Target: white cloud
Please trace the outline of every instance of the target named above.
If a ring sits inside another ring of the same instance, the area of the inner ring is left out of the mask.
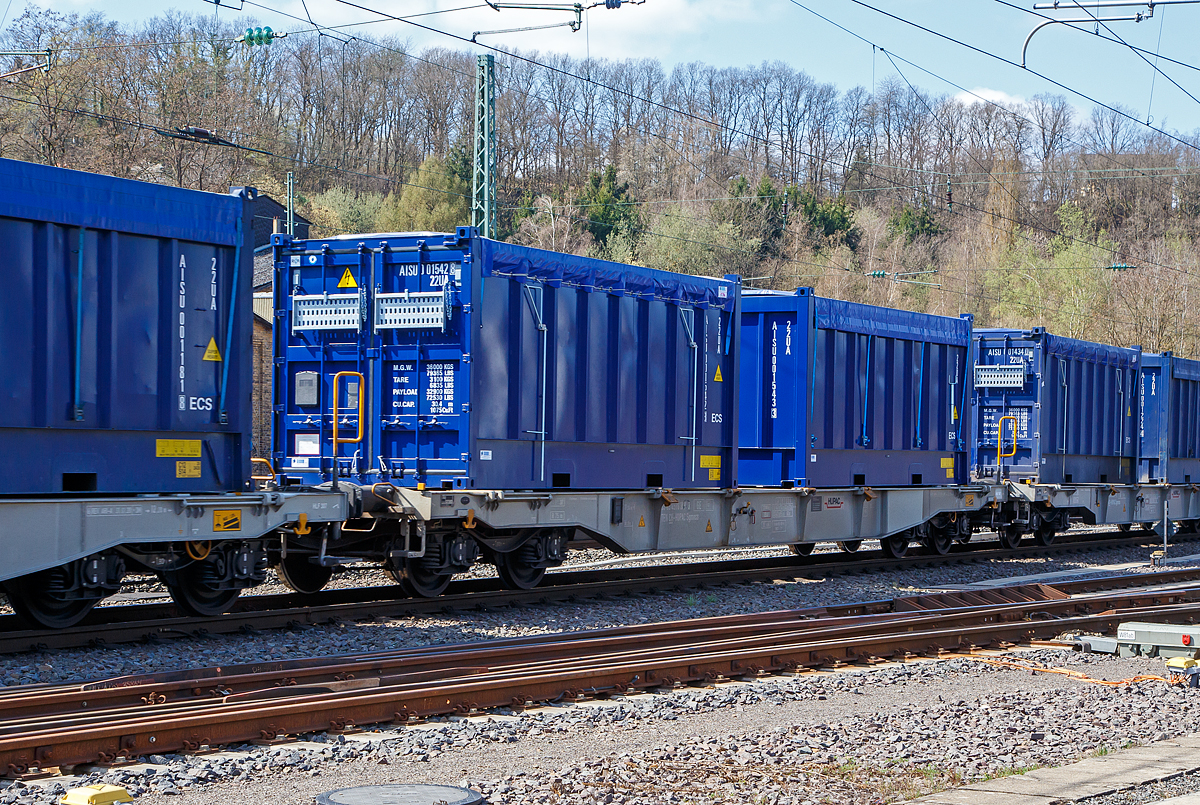
[[[1000,90],[982,87],[977,87],[967,92],[961,92],[956,95],[955,99],[965,104],[970,105],[987,101],[1011,109],[1024,104],[1027,100],[1020,96],[1015,96]]]

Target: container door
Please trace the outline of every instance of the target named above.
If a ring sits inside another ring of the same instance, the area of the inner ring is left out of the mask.
[[[373,467],[383,479],[402,484],[460,485],[466,473],[466,403],[468,399],[467,363],[464,359],[464,325],[460,295],[463,287],[461,252],[438,254],[425,251],[382,254],[372,322],[380,348],[378,445]]]
[[[752,486],[774,486],[787,482],[798,483],[805,471],[807,451],[804,443],[808,405],[805,381],[809,364],[807,341],[803,336],[797,309],[785,309],[783,302],[794,303],[797,297],[779,296],[780,310],[743,310],[741,318],[742,359],[739,374],[738,458],[739,464],[738,484]]]
[[[356,477],[369,466],[371,438],[368,415],[371,410],[369,388],[371,373],[366,356],[369,329],[366,312],[372,265],[370,253],[357,249],[335,249],[299,241],[295,250],[281,250],[276,259],[287,261],[287,271],[278,273],[289,280],[285,288],[276,287],[277,300],[283,300],[289,315],[276,330],[276,356],[286,359],[276,383],[276,404],[283,409],[277,423],[276,451],[284,469],[302,475],[312,474],[329,481],[333,476]]]
[[[1138,390],[1140,415],[1137,430],[1138,455],[1137,483],[1150,483],[1166,479],[1167,449],[1169,443],[1167,428],[1169,420],[1167,416],[1170,389],[1166,379],[1170,365],[1167,359],[1152,363],[1150,358],[1144,358],[1139,375],[1140,381]]]
[[[1005,336],[979,339],[974,381],[979,407],[976,464],[979,475],[1004,478],[1016,475],[1037,475],[1035,432],[1034,424],[1039,384],[1044,379],[1035,372],[1038,346],[1030,341]],[[1042,411],[1041,422],[1054,422],[1046,411]],[[1048,444],[1055,445],[1055,437],[1049,434]]]

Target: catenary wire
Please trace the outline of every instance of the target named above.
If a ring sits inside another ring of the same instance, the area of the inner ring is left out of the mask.
[[[1020,65],[1009,59],[946,34],[878,8],[862,0],[847,0],[850,2],[899,22],[1016,68],[1021,69],[1083,99],[1164,136],[1188,148],[1200,151],[1200,147],[1162,129],[1142,121],[1138,118],[1054,79],[1042,73]],[[795,0],[790,0],[797,5],[801,5]],[[337,0],[344,3],[349,0]]]
[[[1184,88],[1169,75],[1152,62],[1142,53],[1127,42],[1110,27],[1106,22],[1095,15],[1081,3],[1075,0],[1074,5],[1082,10],[1092,18],[1098,26],[1101,26],[1111,34],[1116,41],[1128,48],[1151,67],[1156,73],[1162,76],[1194,102],[1200,105],[1200,99]],[[1006,5],[1011,5],[1001,0],[995,0]],[[1150,125],[1147,121],[1146,125]]]

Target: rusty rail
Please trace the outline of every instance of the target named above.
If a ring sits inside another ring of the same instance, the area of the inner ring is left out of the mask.
[[[1010,599],[1001,603],[972,603],[975,591],[942,600],[940,609],[907,609],[903,599],[891,603],[891,611],[849,615],[822,610],[798,610],[627,627],[564,635],[549,635],[429,649],[409,649],[365,655],[124,678],[82,686],[53,686],[0,691],[0,769],[15,776],[39,768],[94,762],[376,723],[404,723],[420,717],[670,686],[679,683],[737,677],[1025,642],[1071,630],[1110,631],[1123,619],[1184,620],[1200,616],[1200,586],[1177,589],[1095,593],[1065,599],[1061,590],[1037,585],[987,593]],[[856,606],[874,610],[881,601]]]

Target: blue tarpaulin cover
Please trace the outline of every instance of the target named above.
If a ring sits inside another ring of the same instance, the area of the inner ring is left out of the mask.
[[[976,329],[976,335],[986,338],[1010,338],[1014,340],[1041,341],[1047,356],[1056,356],[1081,360],[1102,365],[1122,367],[1136,366],[1139,360],[1140,350],[1130,348],[1120,347],[1054,335],[1040,330],[1026,330],[1002,328]]]
[[[1048,334],[1043,336],[1048,354],[1078,359],[1100,364],[1123,367],[1136,366],[1140,352],[1137,350],[1096,343]]]
[[[196,191],[0,158],[0,216],[150,236],[224,245],[235,245],[237,241],[236,221],[243,211],[242,201],[226,194],[203,194]]]
[[[554,252],[480,238],[478,242],[484,277],[490,274],[550,282],[556,282],[628,296],[660,299],[684,304],[733,310],[735,296],[734,281],[693,275],[685,275],[602,260]]]
[[[816,324],[819,329],[829,329],[871,335],[961,346],[968,346],[971,336],[971,322],[967,319],[955,318],[906,311],[820,297],[816,297]]]
[[[1200,380],[1200,361],[1174,356],[1171,358],[1172,364],[1172,372],[1174,377],[1187,380]]]

